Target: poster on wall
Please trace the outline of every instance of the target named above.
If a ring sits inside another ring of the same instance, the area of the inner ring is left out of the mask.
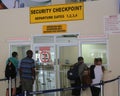
[[[104,32],[107,33],[120,33],[120,15],[113,15],[111,16],[105,16],[104,19]]]
[[[51,5],[51,0],[0,0],[0,9],[6,9],[17,8],[21,8],[35,6],[42,6]]]

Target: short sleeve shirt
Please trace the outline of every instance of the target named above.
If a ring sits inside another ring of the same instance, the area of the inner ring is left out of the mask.
[[[32,69],[35,68],[35,61],[31,58],[27,57],[23,59],[22,59],[20,63],[21,74],[21,78],[28,79],[33,79],[33,73]]]

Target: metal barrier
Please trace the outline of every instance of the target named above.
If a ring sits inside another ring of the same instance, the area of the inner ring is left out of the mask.
[[[8,87],[9,85],[8,90],[8,91],[10,95],[8,96],[11,96],[11,78],[9,78],[9,80],[6,78],[2,78],[4,79],[0,79],[0,81],[4,81],[8,80],[9,84]]]
[[[120,76],[118,76],[118,77],[111,80],[106,81],[102,81],[99,83],[91,85],[82,86],[80,87],[81,86],[75,87],[71,87],[63,88],[55,89],[47,90],[39,91],[35,91],[29,92],[25,91],[23,95],[26,96],[33,95],[42,94],[55,92],[66,91],[75,89],[79,89],[93,86],[97,86],[100,85],[101,91],[101,96],[104,96],[104,85],[108,83],[114,82],[114,81],[118,80],[118,96],[120,96]],[[5,77],[4,79],[0,79],[0,81],[6,81],[7,80]]]
[[[79,87],[74,87],[62,88],[56,89],[46,90],[40,91],[26,92],[25,90],[24,95],[25,96],[33,95],[42,94],[54,92],[66,91],[75,89],[79,89],[93,86],[97,86],[100,85],[101,87],[100,86],[101,90],[101,96],[104,96],[104,84],[110,83],[115,81],[118,80],[118,96],[120,96],[120,76],[116,78],[111,80],[106,81],[102,81],[99,83],[91,85],[88,85],[80,87],[78,86]]]
[[[0,79],[0,81],[5,81],[9,79],[6,78],[2,78],[4,79]]]

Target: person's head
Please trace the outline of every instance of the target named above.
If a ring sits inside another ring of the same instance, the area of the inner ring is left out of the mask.
[[[33,54],[33,51],[32,50],[28,50],[26,53],[27,57],[32,58]]]
[[[97,65],[102,65],[102,58],[95,58],[94,60],[94,64]]]
[[[78,57],[78,63],[82,64],[83,62],[84,64],[84,58],[82,57]]]
[[[18,57],[18,53],[16,52],[12,52],[12,57],[17,58]]]

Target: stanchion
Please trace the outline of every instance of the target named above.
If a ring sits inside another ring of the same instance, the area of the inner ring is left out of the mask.
[[[24,91],[24,96],[27,96],[27,91]]]
[[[27,91],[24,91],[24,96],[26,96],[30,94],[32,95],[33,93],[33,95],[38,94],[44,94],[54,92],[58,92],[71,90],[76,89],[83,88],[83,85],[82,87],[80,86],[78,87],[70,87],[66,88],[52,89],[48,90],[38,91],[35,92],[35,91],[27,93]],[[104,96],[104,84],[110,83],[118,80],[118,85],[119,83],[118,88],[118,96],[120,96],[120,76],[116,78],[111,80],[105,81],[100,81],[100,83],[98,83],[91,85],[87,85],[86,87],[96,86],[100,86],[101,91],[101,95],[99,96]]]
[[[120,75],[118,78],[118,96],[120,96]]]
[[[101,96],[104,96],[104,85],[102,80],[99,82],[101,83],[100,87],[101,91]]]
[[[11,86],[12,86],[11,82],[12,83],[11,79],[12,81],[11,76],[8,80],[8,85],[9,83],[8,88],[9,92],[9,96],[12,96],[11,90],[12,90]]]

